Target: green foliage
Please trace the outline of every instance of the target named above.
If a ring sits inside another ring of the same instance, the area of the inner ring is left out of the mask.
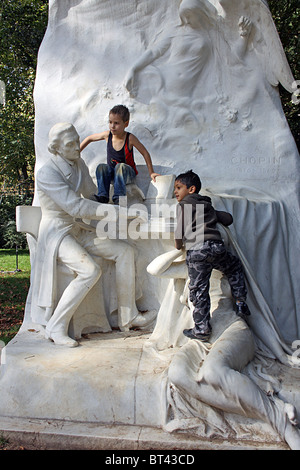
[[[5,436],[3,432],[1,430],[0,435],[0,450],[5,449],[7,445],[9,442],[9,441]]]
[[[16,246],[21,247],[27,246],[26,245],[26,238],[24,234],[16,232],[16,222],[12,220],[10,220],[5,224],[4,229],[3,237],[5,244],[4,243],[4,248],[12,248]]]
[[[30,281],[30,258],[28,250],[18,250],[18,259],[16,255],[16,250],[0,250],[0,340],[6,343],[14,337],[22,323],[24,315],[24,308],[29,287]]]
[[[0,247],[9,248],[15,248],[16,244],[20,248],[27,248],[27,242],[26,237],[24,234],[16,232],[16,225],[15,218],[16,206],[21,205],[31,205],[32,201],[32,196],[29,194],[6,194],[8,193],[0,195]]]
[[[5,85],[5,102],[0,101],[0,223],[0,247],[26,246],[26,239],[23,234],[15,233],[15,205],[31,204],[34,172],[35,155],[34,146],[34,114],[33,91],[38,49],[43,37],[47,25],[48,2],[40,0],[1,0],[0,7],[0,79]]]
[[[33,177],[34,159],[34,115],[33,90],[37,60],[37,52],[46,28],[48,7],[47,2],[39,0],[2,0],[0,8],[1,21],[0,36],[0,52],[1,56],[0,69],[0,80],[5,84],[5,106],[0,105],[0,163],[1,167],[0,182],[6,181],[10,185],[14,185]]]
[[[300,38],[299,34],[300,24],[300,8],[298,0],[269,0],[269,6],[275,23],[295,80],[300,80],[300,72],[299,68],[300,60]],[[288,121],[298,147],[300,149],[299,105],[293,104],[291,100],[291,94],[285,90],[280,85],[280,92],[284,111]]]

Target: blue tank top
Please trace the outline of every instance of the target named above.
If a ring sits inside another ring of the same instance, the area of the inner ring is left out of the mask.
[[[133,151],[129,149],[129,138],[130,134],[128,131],[127,133],[124,145],[121,150],[118,151],[113,148],[112,141],[112,134],[110,131],[107,144],[107,164],[111,167],[115,167],[119,163],[125,163],[132,167],[137,175],[138,174],[134,160]]]

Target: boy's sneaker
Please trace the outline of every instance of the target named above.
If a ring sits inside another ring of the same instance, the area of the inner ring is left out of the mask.
[[[236,301],[235,304],[235,310],[236,314],[242,318],[245,318],[251,315],[251,314],[247,305],[245,301]]]
[[[183,334],[189,338],[192,339],[196,339],[202,341],[206,341],[209,339],[210,335],[210,333],[196,333],[192,327],[191,329],[187,329],[183,330]]]

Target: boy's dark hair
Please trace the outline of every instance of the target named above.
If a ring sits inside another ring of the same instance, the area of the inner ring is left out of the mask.
[[[181,174],[176,177],[175,181],[179,181],[183,184],[185,184],[189,189],[192,185],[196,187],[196,193],[199,193],[201,189],[201,181],[198,175],[191,170]]]
[[[125,122],[129,121],[130,117],[130,113],[127,107],[123,105],[116,105],[110,110],[109,114],[116,114],[120,116],[121,116],[122,120]]]

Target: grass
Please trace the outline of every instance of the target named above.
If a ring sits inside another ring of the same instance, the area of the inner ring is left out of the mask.
[[[16,258],[16,250],[2,249],[0,251],[0,341],[3,341],[5,344],[13,338],[18,331],[23,321],[25,304],[30,282],[30,259],[28,250],[19,250]]]
[[[15,335],[18,331],[23,321],[25,304],[30,282],[30,259],[28,250],[19,250],[17,259],[15,250],[1,249],[0,252],[0,340],[7,344]],[[23,446],[17,444],[12,442],[0,431],[0,451],[5,450],[25,450]]]

